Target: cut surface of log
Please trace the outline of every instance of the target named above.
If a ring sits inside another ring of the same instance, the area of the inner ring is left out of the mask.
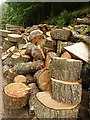
[[[14,42],[18,42],[22,40],[22,36],[17,34],[8,34],[8,41]]]
[[[72,58],[70,54],[68,52],[64,52],[61,56],[62,58],[71,59]]]
[[[30,38],[32,39],[40,35],[43,35],[43,32],[40,30],[34,30],[30,32]]]
[[[52,88],[52,93],[51,91],[52,97],[52,98],[56,100],[57,101],[61,102],[62,103],[75,104],[79,104],[81,102],[82,90],[82,85],[78,82],[62,82],[62,81],[51,78]]]
[[[38,60],[33,62],[19,63],[12,68],[13,71],[19,74],[23,74],[21,75],[26,74],[33,73],[37,71],[38,70],[39,70],[43,68],[43,62],[44,61]]]
[[[14,78],[14,82],[17,83],[26,83],[26,77],[23,75],[18,75]]]
[[[35,98],[34,101],[35,105],[34,103],[34,108],[35,114],[37,117],[42,119],[43,118],[63,118],[61,119],[65,118],[68,119],[66,118],[70,119],[71,117],[71,119],[76,118],[74,119],[81,117],[79,118],[83,118],[84,115],[84,117],[88,115],[86,114],[85,116],[84,112],[88,110],[84,110],[83,108],[76,104],[74,105],[67,104],[58,102],[52,99],[50,94],[47,92],[40,92],[38,93],[37,93]],[[82,111],[79,111],[80,110]]]
[[[71,32],[67,30],[61,29],[55,29],[51,30],[51,36],[53,39],[60,40],[68,40],[71,34]]]
[[[49,67],[51,60],[53,57],[57,57],[57,54],[54,52],[48,52],[46,56],[45,66],[48,70],[49,68]]]
[[[45,91],[46,91],[50,92],[51,90],[51,82],[49,74],[49,69],[48,71],[45,67],[44,69],[40,70],[35,73],[34,78],[37,83],[38,86],[40,90]]]
[[[6,85],[4,88],[3,93],[4,107],[8,109],[19,109],[26,105],[28,100],[28,95],[29,91],[28,90],[24,90],[28,88],[24,83],[13,83]]]
[[[84,60],[82,61],[88,62],[89,60],[89,51],[90,53],[89,46],[88,45],[82,42],[78,42],[80,43],[75,43],[75,44],[70,46],[64,47],[65,49],[66,50],[74,55],[76,55],[72,57],[75,58],[77,57],[79,59]]]
[[[67,59],[59,57],[53,57],[50,63],[50,70],[49,68],[50,72],[50,76],[53,78],[63,81],[69,81],[67,82],[71,81],[70,82],[79,80],[81,76],[82,65],[82,61],[80,60],[71,59]]]

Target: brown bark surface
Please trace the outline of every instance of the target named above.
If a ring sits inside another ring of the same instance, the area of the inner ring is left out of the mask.
[[[71,81],[70,82],[79,80],[81,75],[82,65],[82,61],[73,59],[68,59],[57,57],[53,57],[52,61],[50,63],[50,75],[51,77],[56,79],[58,80],[65,81],[69,81],[67,82]]]
[[[52,91],[51,95],[52,93],[52,98],[56,100],[57,101],[61,102],[62,103],[75,104],[79,104],[81,102],[82,90],[82,85],[78,82],[62,82],[62,81],[51,78],[52,87]]]
[[[84,18],[80,19],[82,18],[77,18],[76,22],[78,23],[76,24],[83,24],[90,25],[90,19],[88,18]]]

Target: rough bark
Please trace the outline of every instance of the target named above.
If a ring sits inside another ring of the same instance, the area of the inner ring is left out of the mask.
[[[27,74],[26,77],[26,84],[34,83],[35,82],[33,76],[30,75],[32,74]]]
[[[50,118],[48,119],[53,118],[58,118],[65,119],[63,118],[67,119],[67,120],[80,118],[87,117],[88,111],[87,113],[87,109],[85,109],[85,108],[81,106],[76,104],[74,105],[67,104],[63,103],[60,103],[52,99],[49,93],[45,92],[41,92],[37,93],[37,94],[34,100],[34,104],[35,102],[34,107],[35,114],[39,119],[46,118]]]
[[[48,71],[45,67],[44,69],[40,70],[35,73],[34,78],[40,90],[45,91],[51,92],[51,82],[49,74],[49,69]]]
[[[54,29],[52,30],[51,31],[51,37],[56,40],[68,40],[71,34],[71,32],[67,30],[63,29]]]
[[[12,69],[13,71],[19,74],[23,74],[21,75],[26,74],[33,73],[43,68],[43,61],[39,60],[36,60],[38,61],[24,63],[19,63],[15,65]]]
[[[82,18],[77,18],[76,22],[78,23],[76,24],[83,24],[90,25],[90,19],[88,18],[84,18],[80,19]]]
[[[79,104],[81,102],[82,90],[82,85],[78,82],[62,82],[62,81],[51,78],[52,88],[52,93],[51,91],[52,97],[52,98],[59,102],[63,103],[74,104]]]
[[[53,58],[50,63],[50,75],[53,79],[54,78],[58,80],[71,82],[79,80],[81,76],[82,65],[82,61],[73,59],[68,59],[56,57],[53,57]]]
[[[56,48],[56,41],[51,38],[52,37],[47,37],[45,43],[45,45],[43,46],[50,48]]]
[[[59,39],[57,42],[57,56],[59,57],[61,53],[61,41]]]
[[[54,52],[48,52],[46,56],[45,66],[48,70],[49,68],[49,67],[51,60],[53,57],[57,57],[57,54]]]
[[[55,50],[57,49],[53,48],[44,47],[43,50],[45,55],[49,52],[55,52]]]
[[[16,83],[26,83],[26,77],[23,75],[17,75],[14,79],[13,81]]]
[[[6,59],[2,61],[2,65],[4,65],[13,66],[14,64],[13,59],[11,57],[7,57]]]
[[[3,92],[3,96],[4,106],[5,108],[10,110],[15,109],[13,110],[18,109],[19,109],[23,107],[27,104],[28,100],[29,95],[28,97],[29,93],[28,95],[29,91],[28,90],[24,91],[23,90],[28,88],[25,84],[21,83],[12,83],[10,84],[5,86]]]

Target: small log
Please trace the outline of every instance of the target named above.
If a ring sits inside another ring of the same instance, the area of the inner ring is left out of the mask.
[[[72,33],[68,30],[62,29],[55,29],[51,30],[51,37],[56,40],[68,40],[70,38],[71,34]]]
[[[0,36],[7,37],[9,36],[7,35],[11,33],[11,31],[5,30],[4,30],[0,30]]]
[[[25,75],[26,74],[33,73],[43,68],[43,63],[44,65],[43,61],[39,60],[33,62],[19,63],[12,68],[13,71],[19,74]]]
[[[72,58],[70,54],[68,52],[64,52],[61,56],[62,58],[71,59]]]
[[[3,97],[4,103],[4,107],[10,110],[15,109],[19,109],[25,106],[26,105],[28,100],[28,96],[29,90],[24,90],[29,88],[23,83],[12,83],[10,84],[5,86],[3,90]]]
[[[13,81],[16,83],[26,83],[26,77],[23,75],[17,75],[14,79]]]
[[[90,19],[88,18],[84,18],[80,19],[82,18],[77,18],[76,20],[77,24],[83,24],[90,25]]]
[[[45,67],[44,69],[40,70],[35,73],[34,78],[40,90],[45,91],[46,91],[50,92],[51,90],[51,82],[49,74],[49,69],[48,71]]]
[[[8,65],[4,65],[2,68],[2,72],[4,77],[6,78],[7,74],[8,71],[10,67]]]
[[[57,57],[57,54],[54,52],[48,52],[46,56],[45,66],[48,70],[49,68],[49,67],[51,60],[53,57]]]
[[[58,102],[52,99],[49,93],[47,92],[41,92],[37,93],[35,98],[34,100],[34,104],[35,102],[34,107],[35,114],[39,119],[50,118],[48,119],[52,118],[56,119],[54,118],[68,119],[66,120],[81,118],[86,117],[87,119],[88,110],[84,107],[79,104],[79,105],[76,104],[72,105]]]
[[[66,81],[70,82],[68,81],[73,82],[79,80],[81,76],[82,65],[82,61],[73,59],[68,59],[56,57],[53,57],[50,63],[50,76],[53,78],[63,81]]]
[[[45,45],[43,46],[50,48],[56,48],[56,41],[51,38],[52,37],[47,37],[45,43]]]
[[[52,97],[52,98],[59,102],[63,103],[74,104],[79,104],[81,102],[82,90],[82,85],[78,82],[82,82],[81,81],[75,82],[65,82],[51,78],[52,88],[52,93],[51,91]]]
[[[8,41],[13,42],[17,42],[22,41],[22,36],[17,34],[8,34]]]
[[[46,33],[47,37],[51,37],[50,31],[49,31],[47,32]]]
[[[31,56],[27,55],[23,54],[25,55],[21,55],[23,63],[24,62],[28,62],[32,60]]]

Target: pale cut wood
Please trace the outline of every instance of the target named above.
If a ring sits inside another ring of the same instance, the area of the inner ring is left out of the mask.
[[[8,34],[8,41],[13,42],[17,42],[22,41],[22,36],[17,34]]]
[[[26,83],[26,77],[23,75],[17,75],[14,79],[13,81],[16,83]]]
[[[26,75],[24,74],[34,73],[39,70],[43,68],[43,63],[44,65],[43,61],[39,60],[33,62],[19,63],[12,68],[13,71],[19,74]]]
[[[46,32],[46,35],[49,37],[51,37],[50,31]]]
[[[79,82],[81,81],[75,82],[65,82],[55,79],[51,78],[52,88],[52,93],[51,91],[52,97],[52,98],[56,100],[57,101],[61,102],[62,103],[75,104],[79,104],[81,102],[82,90],[82,86]]]
[[[68,52],[64,52],[61,56],[62,58],[71,59],[72,58],[70,54]]]
[[[49,67],[51,60],[53,57],[57,57],[57,54],[54,52],[48,52],[46,56],[45,66],[48,70],[49,68]]]
[[[79,104],[79,105],[76,104],[72,105],[58,102],[52,99],[50,94],[47,92],[40,92],[38,93],[37,93],[35,98],[34,100],[34,104],[35,102],[34,107],[35,114],[39,119],[50,118],[48,119],[53,118],[70,119],[74,119],[86,117],[87,119],[88,110]]]
[[[3,90],[3,97],[4,103],[4,107],[11,110],[14,109],[19,109],[26,105],[28,101],[28,95],[29,91],[27,90],[22,92],[22,90],[27,89],[25,88],[29,88],[23,83],[12,83],[10,84],[5,86]]]
[[[0,36],[7,37],[9,36],[7,35],[11,33],[11,31],[5,30],[4,30],[0,30]]]
[[[64,47],[65,49],[66,50],[71,53],[73,54],[73,58],[81,59],[82,60],[86,62],[89,62],[89,54],[90,52],[89,45],[87,45],[87,44],[83,42],[78,42],[80,43],[75,43],[75,44],[70,46]]]
[[[83,24],[90,25],[90,19],[88,18],[84,18],[80,19],[82,18],[77,18],[76,22],[78,23],[76,24]]]
[[[51,92],[51,82],[49,74],[49,69],[48,71],[45,67],[44,69],[40,70],[35,73],[34,78],[40,90],[45,91]]]
[[[50,63],[50,76],[53,78],[63,81],[67,81],[70,82],[68,81],[73,82],[79,80],[81,76],[82,65],[82,61],[80,60],[71,59],[67,59],[59,57],[53,57]]]

